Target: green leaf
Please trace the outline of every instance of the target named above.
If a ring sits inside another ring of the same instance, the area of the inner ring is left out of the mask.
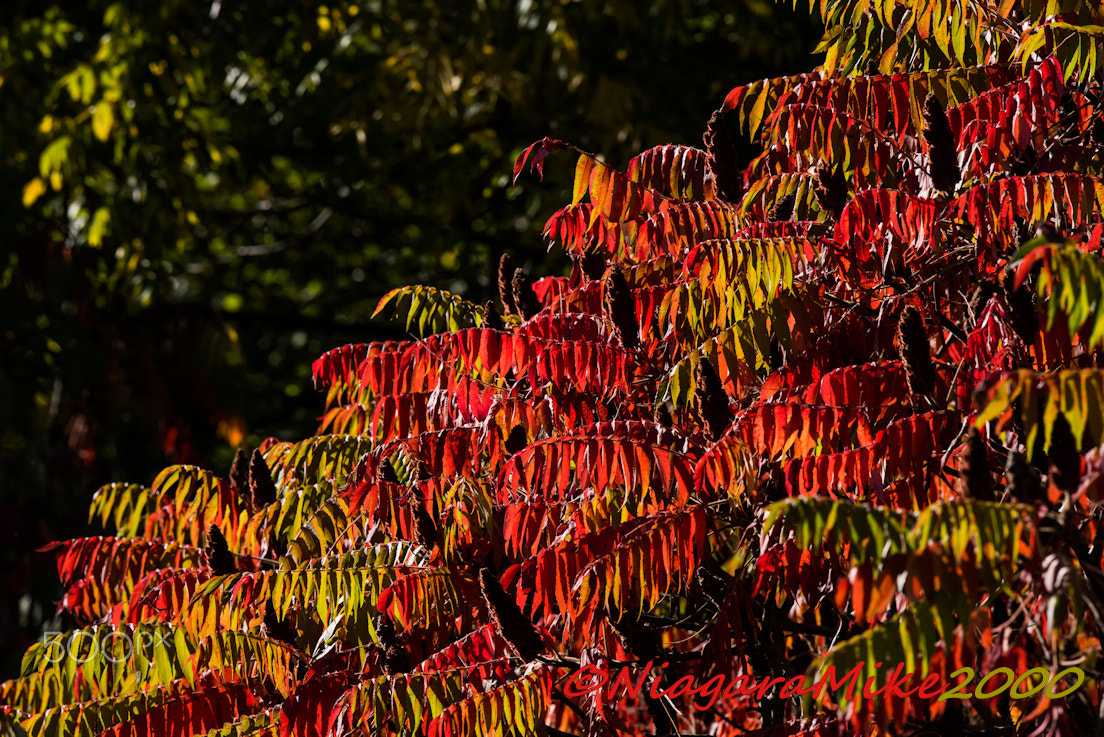
[[[393,289],[381,298],[372,316],[377,316],[386,308],[390,306],[397,318],[405,317],[405,327],[409,330],[416,321],[421,336],[447,332],[453,332],[481,324],[481,311],[480,307],[446,291],[427,286],[410,286]]]
[[[47,178],[53,172],[60,171],[68,158],[68,153],[72,140],[70,136],[63,136],[49,143],[42,153],[39,160],[39,170],[42,177]]]

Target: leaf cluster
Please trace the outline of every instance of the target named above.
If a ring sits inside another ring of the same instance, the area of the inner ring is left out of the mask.
[[[86,733],[171,732],[238,734],[736,734],[922,733],[949,723],[965,731],[1064,735],[1097,719],[1104,573],[1101,568],[1104,401],[1101,356],[1102,143],[1093,131],[1102,93],[1094,56],[1022,44],[987,47],[1004,25],[1053,26],[1034,2],[953,6],[932,22],[961,19],[968,29],[945,38],[906,4],[876,8],[866,23],[902,22],[894,55],[875,57],[834,26],[859,5],[826,2],[828,63],[810,75],[738,86],[710,122],[703,149],[672,145],[646,151],[621,171],[572,144],[545,137],[520,154],[513,176],[574,154],[573,200],[547,222],[547,237],[573,259],[571,274],[532,281],[520,270],[500,268],[504,317],[431,287],[400,288],[381,301],[422,332],[421,339],[345,345],[314,362],[315,386],[326,391],[326,412],[313,438],[261,443],[257,473],[272,480],[276,499],[264,499],[195,466],[171,466],[151,486],[106,486],[91,513],[116,527],[112,535],[56,545],[69,608],[86,627],[29,649],[19,678],[0,686],[0,699],[26,729],[65,709],[103,716],[92,704],[127,704]],[[1060,699],[932,701],[917,697],[725,693],[704,710],[684,685],[718,676],[789,679],[857,668],[876,690],[887,682],[883,661],[945,679],[960,667],[1061,670],[1077,661],[1090,685]],[[564,687],[578,665],[641,665],[664,662],[635,696],[570,695]],[[762,153],[737,168],[732,132],[756,135]],[[160,634],[161,649],[117,652],[114,644],[137,632]],[[91,654],[83,642],[111,643]]]

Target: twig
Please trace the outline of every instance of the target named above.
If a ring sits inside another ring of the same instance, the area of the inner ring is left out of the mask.
[[[319,230],[329,219],[333,213],[333,207],[326,206],[307,226],[304,230],[288,238],[269,244],[259,244],[236,247],[234,254],[220,257],[219,262],[230,262],[236,257],[248,257],[269,255],[283,251],[302,242]]]

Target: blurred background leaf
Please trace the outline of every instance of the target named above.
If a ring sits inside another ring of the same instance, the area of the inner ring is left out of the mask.
[[[807,70],[821,28],[812,18],[760,0],[601,0],[432,2],[404,0],[327,4],[297,0],[134,0],[55,4],[10,0],[0,10],[0,515],[0,640],[6,644],[1,670],[14,673],[15,656],[49,627],[60,590],[49,559],[31,552],[46,541],[85,534],[87,503],[96,487],[113,479],[148,483],[166,463],[198,463],[226,475],[236,445],[256,446],[264,437],[299,438],[314,430],[323,401],[310,390],[310,361],[338,344],[403,336],[399,325],[370,318],[380,297],[393,287],[424,282],[480,303],[494,295],[492,273],[502,251],[538,276],[566,272],[565,258],[545,255],[539,230],[568,194],[573,162],[551,163],[544,184],[529,175],[510,185],[511,162],[523,147],[545,135],[566,139],[620,167],[644,148],[664,143],[699,145],[707,119],[733,85],[750,80]]]

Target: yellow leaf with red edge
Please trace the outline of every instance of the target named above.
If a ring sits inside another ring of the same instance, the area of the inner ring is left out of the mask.
[[[577,162],[573,189],[572,204],[578,204],[586,193],[590,183],[592,170],[598,162],[591,156],[587,154],[581,154]]]

